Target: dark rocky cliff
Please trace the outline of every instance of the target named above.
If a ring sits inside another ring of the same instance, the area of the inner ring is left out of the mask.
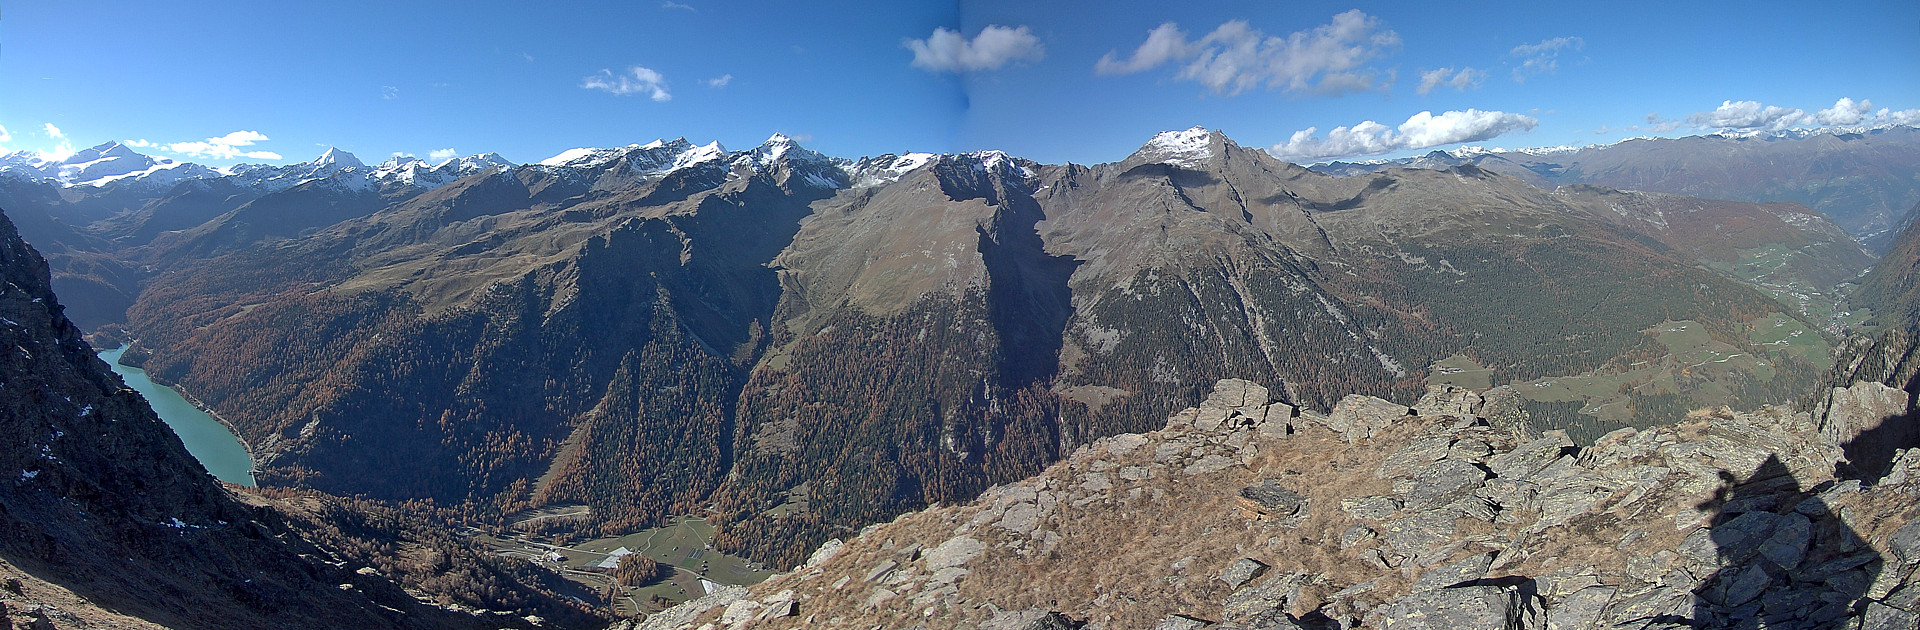
[[[52,293],[47,262],[22,241],[10,221],[0,213],[0,411],[0,572],[11,578],[0,596],[10,621],[68,627],[149,622],[176,628],[494,628],[532,625],[520,616],[475,615],[424,604],[400,585],[364,565],[364,554],[314,545],[302,532],[336,530],[319,521],[288,517],[260,496],[239,500],[203,469],[143,400],[98,359]],[[577,613],[564,619],[578,624],[586,616]]]

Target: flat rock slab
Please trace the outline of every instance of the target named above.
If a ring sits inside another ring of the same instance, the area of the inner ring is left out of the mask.
[[[1437,590],[1483,578],[1490,568],[1495,554],[1490,552],[1473,555],[1450,564],[1429,570],[1422,574],[1412,587],[1412,592],[1419,592]]]
[[[1175,614],[1165,617],[1154,626],[1152,630],[1196,630],[1211,625],[1206,621],[1185,615]]]
[[[1444,589],[1415,593],[1395,602],[1380,611],[1379,626],[1385,630],[1446,630],[1477,629],[1498,630],[1511,628],[1518,630],[1523,611],[1518,592],[1494,586],[1469,587]]]
[[[964,565],[985,551],[986,545],[981,541],[965,536],[957,536],[926,552],[924,558],[928,572],[936,572],[942,569]]]
[[[1268,565],[1250,558],[1241,558],[1230,564],[1218,578],[1232,588],[1237,588],[1257,578],[1266,572]]]

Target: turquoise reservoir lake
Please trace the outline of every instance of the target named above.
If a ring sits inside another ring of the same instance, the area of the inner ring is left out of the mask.
[[[124,345],[119,348],[100,352],[99,356],[132,388],[145,397],[158,416],[169,425],[192,455],[196,457],[209,472],[223,481],[246,486],[254,486],[251,460],[243,445],[227,427],[187,401],[177,391],[152,382],[142,368],[121,365],[118,361],[128,348]]]

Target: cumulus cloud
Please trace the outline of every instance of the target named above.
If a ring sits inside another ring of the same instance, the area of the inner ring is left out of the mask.
[[[1392,30],[1383,29],[1379,20],[1355,9],[1334,16],[1331,23],[1283,36],[1269,36],[1242,20],[1227,21],[1200,39],[1190,41],[1172,21],[1153,29],[1127,60],[1119,60],[1117,51],[1109,52],[1096,63],[1095,72],[1102,75],[1127,74],[1150,70],[1172,61],[1183,64],[1174,79],[1198,82],[1218,94],[1231,96],[1264,84],[1267,89],[1334,94],[1375,89],[1391,82],[1392,74],[1381,80],[1381,72],[1368,66],[1369,61],[1398,49],[1402,39]]]
[[[247,151],[242,149],[270,139],[257,131],[242,130],[200,141],[181,142],[159,145],[165,151],[197,159],[229,160],[243,157],[252,159],[279,160],[283,157],[275,152],[261,150]]]
[[[1888,125],[1920,126],[1920,109],[1912,109],[1897,111],[1883,109],[1876,113],[1874,118],[1875,126]]]
[[[12,137],[7,131],[4,126],[0,126],[0,143],[8,142],[11,141]]]
[[[1012,27],[988,25],[969,42],[960,32],[938,27],[925,40],[909,39],[902,43],[914,53],[911,66],[932,72],[966,72],[998,69],[1014,61],[1038,61],[1044,57],[1044,48],[1027,26]]]
[[[607,69],[602,69],[599,73],[583,78],[581,88],[602,90],[617,95],[625,95],[637,93],[646,93],[652,101],[663,102],[671,99],[664,76],[658,72],[642,66],[632,66],[625,72],[616,74]]]
[[[721,88],[727,86],[734,77],[730,74],[724,74],[721,76],[705,80],[704,83],[708,86],[714,88]]]
[[[57,145],[53,149],[34,151],[38,160],[49,162],[56,162],[65,160],[76,153],[63,132],[56,126],[51,123],[43,123],[42,133],[50,139],[57,140]],[[6,142],[12,140],[12,136],[3,129],[0,129],[0,142]],[[0,154],[10,154],[14,152],[0,149]]]
[[[1419,94],[1427,94],[1439,87],[1450,87],[1458,91],[1463,91],[1469,88],[1480,86],[1485,77],[1485,72],[1469,67],[1463,67],[1456,72],[1452,67],[1429,70],[1424,70],[1419,73],[1420,82],[1415,91]]]
[[[1857,124],[1867,117],[1872,108],[1870,102],[1866,100],[1856,102],[1849,98],[1843,97],[1838,99],[1833,107],[1821,110],[1813,114],[1814,120],[1824,125],[1852,125]]]
[[[1554,74],[1558,68],[1557,58],[1562,51],[1576,51],[1584,48],[1584,40],[1576,36],[1550,38],[1537,43],[1517,46],[1511,50],[1509,56],[1520,59],[1521,65],[1513,69],[1513,79],[1517,82],[1523,82],[1529,77],[1542,74]]]
[[[1147,39],[1136,49],[1128,60],[1122,62],[1116,58],[1117,51],[1110,51],[1097,62],[1095,68],[1096,74],[1105,75],[1128,74],[1151,69],[1169,61],[1190,58],[1195,45],[1187,41],[1185,32],[1180,30],[1175,22],[1167,22],[1149,31]]]
[[[1883,108],[1876,111],[1868,99],[1856,101],[1843,96],[1830,107],[1810,112],[1802,109],[1768,105],[1752,100],[1737,101],[1727,100],[1713,110],[1687,115],[1686,122],[1698,128],[1728,131],[1748,131],[1771,132],[1795,129],[1815,129],[1827,127],[1881,127],[1897,125],[1920,125],[1920,109],[1894,110]]]
[[[1807,116],[1804,110],[1762,104],[1756,101],[1734,101],[1728,100],[1714,110],[1690,115],[1687,121],[1697,126],[1728,129],[1749,129],[1782,130],[1794,127],[1805,121]]]
[[[439,162],[453,159],[459,155],[455,149],[451,148],[440,149],[429,151],[429,161]]]
[[[1456,143],[1483,141],[1509,133],[1530,131],[1537,126],[1538,120],[1529,116],[1507,112],[1470,109],[1463,111],[1448,111],[1438,115],[1423,110],[1395,128],[1370,120],[1348,127],[1336,127],[1323,137],[1316,137],[1317,128],[1311,127],[1295,132],[1288,141],[1269,148],[1269,152],[1280,159],[1298,162],[1376,155],[1403,150],[1415,150]]]

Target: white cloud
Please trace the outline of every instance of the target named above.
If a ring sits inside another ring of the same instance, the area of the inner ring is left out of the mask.
[[[1889,125],[1920,126],[1920,109],[1912,109],[1897,111],[1892,111],[1884,108],[1874,114],[1874,126]]]
[[[1101,75],[1128,74],[1151,69],[1171,60],[1185,59],[1192,56],[1194,45],[1187,42],[1185,33],[1173,22],[1167,22],[1149,31],[1147,39],[1138,47],[1126,62],[1116,60],[1116,51],[1110,51],[1096,63],[1095,72]]]
[[[391,100],[399,98],[399,89],[394,86],[382,86],[382,99],[387,100]]]
[[[131,139],[129,140],[122,140],[120,143],[126,146],[134,148],[144,148],[157,146],[156,144],[144,139]]]
[[[988,25],[969,42],[960,32],[937,27],[929,37],[923,40],[909,39],[902,43],[913,52],[912,66],[933,72],[966,72],[998,69],[1014,61],[1038,61],[1044,57],[1044,48],[1027,26],[1011,27]]]
[[[730,74],[723,74],[722,76],[705,80],[704,83],[708,86],[714,88],[721,88],[729,85],[734,76]]]
[[[1815,120],[1824,125],[1851,125],[1858,124],[1872,109],[1870,101],[1866,100],[1856,102],[1849,98],[1843,97],[1838,99],[1833,107],[1816,112],[1813,116]]]
[[[1513,79],[1517,82],[1524,82],[1528,77],[1543,74],[1554,74],[1558,68],[1557,57],[1563,50],[1581,50],[1584,46],[1584,40],[1576,36],[1550,38],[1537,43],[1517,46],[1510,51],[1509,55],[1523,60],[1521,65],[1513,70]]]
[[[0,143],[7,142],[11,141],[12,137],[3,126],[0,126]]]
[[[1608,125],[1603,124],[1598,128],[1593,131],[1594,134],[1599,135],[1603,135],[1615,132],[1617,130],[1612,128]]]
[[[1807,116],[1804,110],[1762,104],[1756,101],[1734,101],[1728,100],[1712,111],[1695,113],[1687,117],[1688,122],[1700,127],[1731,129],[1750,129],[1783,130],[1799,125]]]
[[[1117,52],[1110,52],[1095,63],[1096,74],[1127,74],[1149,70],[1170,62],[1184,63],[1174,79],[1196,81],[1218,94],[1231,96],[1260,85],[1289,92],[1314,92],[1334,94],[1383,88],[1393,80],[1391,71],[1382,82],[1381,72],[1366,65],[1373,59],[1396,50],[1402,41],[1395,31],[1383,29],[1379,20],[1356,9],[1338,14],[1328,24],[1282,36],[1269,36],[1242,20],[1227,21],[1199,40],[1189,41],[1172,21],[1150,31],[1147,38],[1125,62],[1117,59]]]
[[[1439,87],[1450,87],[1458,91],[1463,91],[1469,88],[1480,86],[1485,77],[1485,72],[1469,67],[1464,67],[1455,72],[1451,67],[1420,71],[1420,82],[1415,91],[1419,94],[1427,94]]]
[[[676,9],[685,10],[691,12],[698,12],[695,7],[685,4],[666,0],[660,6],[664,9]]]
[[[270,139],[260,132],[243,130],[234,132],[218,137],[208,138],[203,141],[179,142],[162,145],[156,145],[166,151],[197,159],[228,160],[244,157],[253,159],[276,160],[283,159],[281,155],[270,151],[244,151],[240,149]]]
[[[63,132],[57,127],[51,123],[43,123],[43,135],[58,141],[57,146],[50,150],[35,151],[39,160],[47,162],[54,162],[63,161],[76,153]],[[10,134],[6,134],[4,129],[0,129],[1,143],[12,139]],[[5,153],[14,153],[10,150]]]
[[[663,76],[654,70],[640,66],[632,66],[627,71],[617,75],[606,69],[601,70],[598,74],[586,77],[582,81],[581,88],[603,90],[613,94],[622,95],[644,92],[654,101],[663,102],[672,99]]]
[[[1802,109],[1763,104],[1757,101],[1725,101],[1714,110],[1692,114],[1687,117],[1687,122],[1701,128],[1746,131],[1778,131],[1839,126],[1858,126],[1879,127],[1893,125],[1920,125],[1920,109],[1895,111],[1885,108],[1874,112],[1870,99],[1855,100],[1843,96],[1831,107],[1810,113]]]
[[[1438,115],[1422,110],[1394,129],[1370,120],[1348,127],[1337,127],[1322,137],[1316,137],[1317,128],[1311,127],[1294,133],[1287,142],[1270,147],[1269,152],[1280,159],[1298,162],[1376,155],[1403,150],[1415,150],[1456,143],[1483,141],[1509,133],[1530,131],[1538,125],[1538,119],[1515,113],[1470,109],[1463,111],[1448,111]]]
[[[428,156],[430,161],[439,162],[453,159],[459,155],[455,149],[451,148],[447,148],[430,151]]]

